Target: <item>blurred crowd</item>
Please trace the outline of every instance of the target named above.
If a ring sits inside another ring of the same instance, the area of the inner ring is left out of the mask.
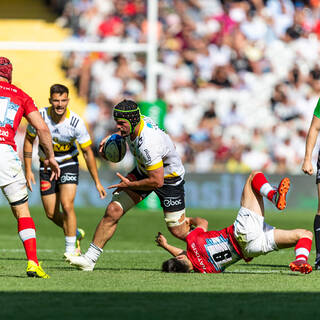
[[[237,1],[217,0],[159,0],[159,18],[156,36],[159,44],[158,59],[158,97],[167,103],[165,127],[173,139],[186,167],[189,172],[227,171],[233,173],[243,173],[253,170],[263,170],[268,173],[301,173],[301,166],[304,155],[306,135],[320,94],[320,66],[319,62],[320,41],[320,1],[262,0]],[[96,146],[106,133],[115,131],[111,115],[112,106],[124,98],[140,101],[146,99],[146,58],[144,54],[119,54],[70,52],[64,56],[62,66],[68,78],[72,79],[80,94],[88,103],[85,117]],[[60,26],[72,29],[72,37],[67,41],[95,41],[112,43],[145,43],[147,38],[147,0],[75,0],[69,1],[49,0],[52,7],[61,12],[57,22]]]

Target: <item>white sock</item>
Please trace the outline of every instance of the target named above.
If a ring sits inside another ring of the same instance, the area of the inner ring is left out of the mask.
[[[89,249],[88,247],[88,251],[84,255],[94,263],[96,263],[100,255],[103,251],[104,250],[100,248],[95,245],[96,244],[91,243]]]
[[[76,240],[76,236],[65,236],[65,241],[66,251],[64,252],[71,253],[75,253]]]
[[[262,185],[260,189],[260,194],[265,197],[267,198],[268,197],[268,193],[272,190],[274,190],[274,188],[268,183],[266,183]]]

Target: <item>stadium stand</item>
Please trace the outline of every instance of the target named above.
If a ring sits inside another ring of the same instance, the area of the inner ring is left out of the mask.
[[[158,94],[167,104],[166,128],[173,138],[188,170],[198,172],[214,171],[245,172],[254,169],[261,169],[268,173],[299,173],[304,153],[304,145],[306,134],[320,91],[320,69],[318,62],[320,27],[318,16],[320,8],[318,1],[264,0],[236,1],[220,0],[159,0],[159,22],[158,27],[160,72],[159,77]],[[62,66],[67,76],[77,87],[80,96],[87,100],[88,104],[85,114],[97,144],[102,133],[108,130],[112,132],[110,107],[124,97],[140,100],[145,97],[145,56],[130,54],[72,53],[64,56]],[[48,1],[52,7],[62,12],[55,24],[72,30],[72,41],[136,42],[141,43],[146,41],[146,1],[138,0],[127,1],[119,0],[87,0],[65,1],[64,6],[57,8],[54,1]]]
[[[76,88],[61,69],[62,54],[59,52],[47,51],[11,51],[2,50],[1,55],[9,57],[13,64],[14,70],[14,76],[13,83],[22,88],[31,96],[34,98],[35,102],[38,107],[48,106],[49,88],[54,83],[63,83],[69,86],[72,98],[72,105],[78,114],[83,115],[86,105],[84,100],[78,97]],[[19,1],[6,2],[1,9],[0,18],[0,30],[2,30],[0,39],[3,41],[63,41],[69,36],[70,31],[62,28],[53,22],[58,17],[47,7],[43,1],[32,1],[31,7],[29,1],[17,0]],[[20,157],[25,131],[25,122],[20,127],[16,137]]]

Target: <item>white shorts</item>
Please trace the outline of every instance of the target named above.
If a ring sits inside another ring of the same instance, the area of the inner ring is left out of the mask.
[[[236,239],[240,246],[245,257],[249,258],[259,256],[278,249],[278,248],[274,240],[274,227],[273,227],[264,222],[264,217],[246,208],[241,207],[239,211],[236,219],[234,223],[234,234]]]
[[[27,199],[28,195],[26,184],[26,180],[23,171],[21,162],[17,154],[14,150],[12,146],[4,144],[0,144],[0,155],[1,153],[0,162],[0,186],[5,196],[8,200],[11,205],[22,200]]]

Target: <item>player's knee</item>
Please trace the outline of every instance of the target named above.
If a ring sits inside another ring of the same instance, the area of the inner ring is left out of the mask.
[[[250,174],[248,179],[251,181],[252,181],[252,180],[256,174],[261,173],[263,172],[257,170],[253,170]]]
[[[55,214],[54,210],[53,212],[51,211],[46,211],[46,215],[48,219],[53,220],[54,220]]]
[[[295,232],[295,241],[299,241],[302,238],[308,238],[312,240],[313,238],[313,233],[311,231],[304,229],[296,229],[294,230]]]
[[[184,240],[188,226],[186,222],[185,210],[184,209],[176,212],[164,212],[165,217],[165,221],[170,232],[176,237]]]
[[[121,206],[116,202],[111,202],[108,206],[105,212],[104,218],[114,223],[117,223],[120,219],[124,213],[124,212]]]
[[[312,240],[313,238],[313,233],[310,231],[305,229],[301,229],[300,234],[300,238],[308,238]]]
[[[68,213],[73,211],[74,210],[74,206],[73,203],[63,203],[62,206],[63,211],[68,214]]]

